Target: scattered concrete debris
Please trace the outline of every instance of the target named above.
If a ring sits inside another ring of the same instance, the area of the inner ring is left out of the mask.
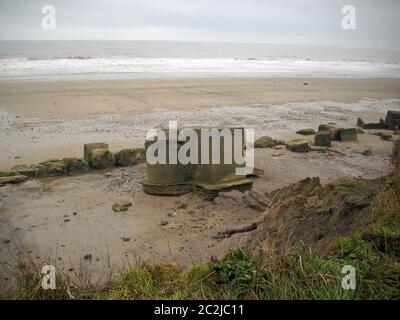
[[[357,126],[362,128],[365,129],[388,129],[388,127],[384,120],[382,119],[380,119],[379,123],[365,123],[361,118],[357,118]]]
[[[303,153],[304,152],[309,152],[310,150],[310,142],[306,140],[300,139],[295,139],[288,142],[287,141],[286,148],[291,151]]]
[[[119,212],[126,211],[128,210],[131,205],[132,207],[132,202],[121,200],[122,201],[118,201],[113,204],[112,208],[115,212]]]

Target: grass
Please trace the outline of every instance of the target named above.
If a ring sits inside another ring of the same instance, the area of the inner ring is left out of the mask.
[[[18,175],[18,173],[14,172],[0,172],[0,177],[10,177]]]
[[[20,275],[16,292],[3,298],[16,299],[400,299],[400,241],[400,143],[396,142],[393,156],[394,170],[375,196],[372,207],[373,223],[350,237],[338,239],[337,243],[328,256],[318,256],[312,251],[303,247],[295,247],[277,250],[273,239],[266,239],[261,247],[250,247],[231,251],[220,261],[198,264],[184,271],[175,263],[147,264],[127,270],[116,279],[94,288],[86,288],[71,286],[68,278],[59,275],[57,290],[42,290],[40,286],[41,277],[38,270]],[[348,264],[356,269],[356,290],[343,290],[341,283],[344,275],[341,270]]]

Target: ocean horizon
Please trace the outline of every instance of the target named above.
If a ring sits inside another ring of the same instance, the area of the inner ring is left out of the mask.
[[[127,41],[111,40],[103,41],[63,40],[39,41],[0,41],[0,81],[60,80],[71,79],[119,79],[185,77],[309,77],[332,78],[400,78],[400,51],[372,49],[254,43],[188,42],[182,41]]]

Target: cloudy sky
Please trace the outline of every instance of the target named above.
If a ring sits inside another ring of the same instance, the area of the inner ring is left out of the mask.
[[[84,0],[0,0],[0,40],[43,39],[99,39],[130,40],[164,40],[219,41],[276,43],[392,49],[400,50],[400,0],[245,0]],[[344,30],[341,26],[342,15],[341,10],[346,3],[356,7],[356,30]],[[42,7],[48,3],[56,8],[56,30],[46,30],[42,29]]]

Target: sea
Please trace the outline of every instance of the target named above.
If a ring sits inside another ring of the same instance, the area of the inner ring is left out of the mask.
[[[389,51],[374,49],[346,48],[293,45],[250,43],[200,42],[163,41],[0,41],[0,81],[70,80],[79,79],[122,79],[204,77],[312,77],[335,78],[400,78],[400,51]]]

